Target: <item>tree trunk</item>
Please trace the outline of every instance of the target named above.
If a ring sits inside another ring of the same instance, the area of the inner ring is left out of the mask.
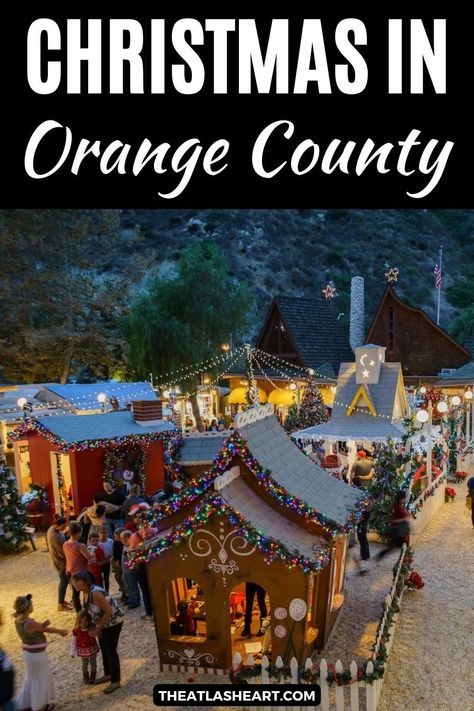
[[[68,347],[65,358],[63,369],[60,378],[60,384],[66,384],[69,374],[71,361],[73,353],[72,345]]]
[[[204,427],[200,412],[196,394],[192,394],[189,399],[191,403],[194,419],[195,417],[196,426],[199,432],[204,432]]]

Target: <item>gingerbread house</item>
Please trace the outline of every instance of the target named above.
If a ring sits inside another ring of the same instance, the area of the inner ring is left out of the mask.
[[[262,611],[250,612],[250,634],[242,638],[243,618],[239,616],[246,601],[245,589],[250,583],[263,588],[269,623],[266,651],[270,645],[274,660],[280,655],[286,663],[293,655],[301,661],[315,648],[324,648],[343,605],[348,534],[365,505],[364,493],[334,478],[318,467],[294,445],[273,414],[273,405],[265,405],[248,410],[237,417],[235,430],[224,442],[207,473],[184,484],[182,490],[157,510],[153,523],[159,530],[158,535],[130,554],[129,566],[146,563],[155,616],[156,633],[162,669],[221,672],[230,669],[234,653],[258,653],[263,640],[259,635]],[[179,600],[186,598],[190,601],[196,621],[196,634],[177,634],[173,622]]]

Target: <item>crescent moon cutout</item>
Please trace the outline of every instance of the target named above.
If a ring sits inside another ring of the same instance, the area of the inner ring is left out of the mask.
[[[367,357],[367,353],[366,353],[362,355],[360,359],[360,363],[362,366],[366,366],[365,365],[364,359]]]

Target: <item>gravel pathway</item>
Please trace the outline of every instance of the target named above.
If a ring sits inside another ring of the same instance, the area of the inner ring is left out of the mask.
[[[465,509],[466,485],[451,485],[459,492],[454,503],[442,506],[419,538],[415,553],[414,567],[425,581],[425,588],[416,592],[405,592],[378,711],[474,711],[474,643],[472,633],[474,625],[474,531]]]

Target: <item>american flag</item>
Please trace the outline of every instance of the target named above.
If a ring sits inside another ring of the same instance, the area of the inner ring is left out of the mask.
[[[442,277],[441,268],[437,262],[434,269],[435,281],[435,286],[436,290],[441,288],[441,283]]]

